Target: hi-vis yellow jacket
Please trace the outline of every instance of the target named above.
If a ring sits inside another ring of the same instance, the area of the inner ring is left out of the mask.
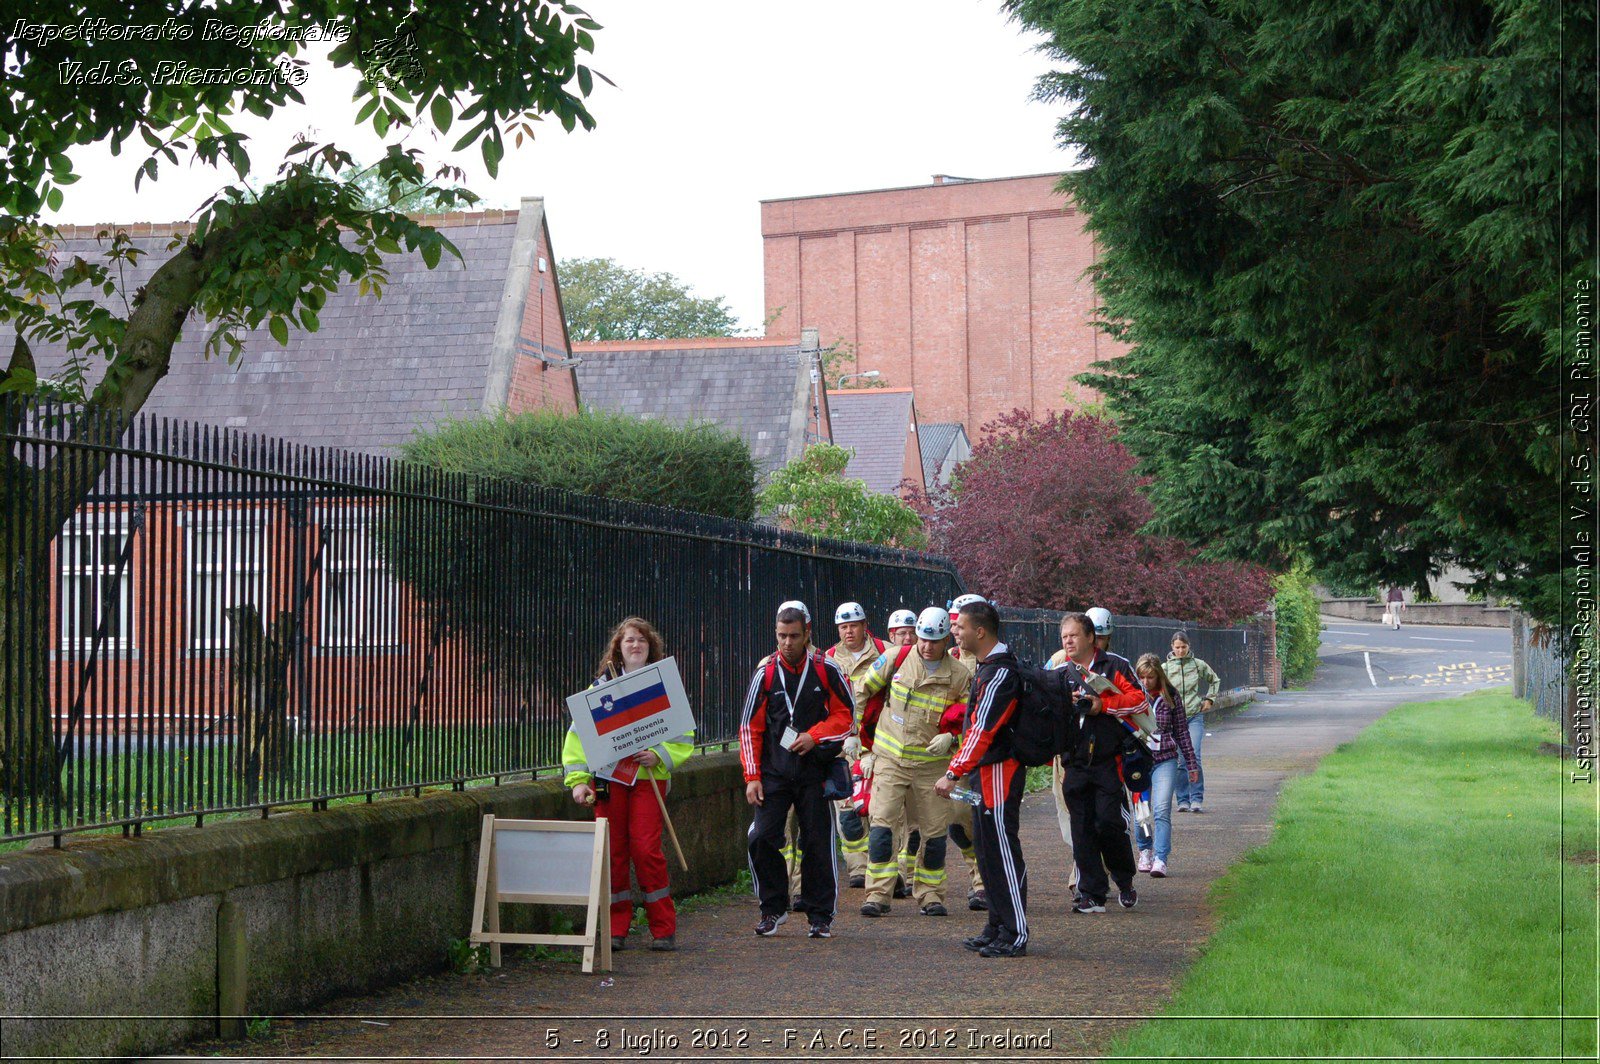
[[[936,663],[925,662],[914,646],[898,670],[891,673],[900,648],[891,645],[873,664],[861,682],[862,695],[868,697],[889,686],[889,697],[877,724],[873,752],[880,756],[886,754],[902,761],[927,763],[948,761],[949,753],[942,757],[928,753],[927,745],[938,733],[942,715],[950,704],[963,701],[967,697],[973,673],[969,665],[948,655]]]

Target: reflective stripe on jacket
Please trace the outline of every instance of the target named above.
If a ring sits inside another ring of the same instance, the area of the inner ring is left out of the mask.
[[[876,728],[873,750],[875,754],[888,754],[900,760],[915,762],[947,761],[950,755],[934,755],[927,750],[927,744],[939,733],[942,719],[950,705],[961,701],[971,687],[972,671],[968,665],[948,655],[931,667],[914,648],[896,671],[893,662],[901,648],[894,647],[874,661],[858,686],[867,698],[888,686],[889,696]]]

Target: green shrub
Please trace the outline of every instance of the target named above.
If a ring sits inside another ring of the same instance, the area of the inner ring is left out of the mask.
[[[1319,613],[1319,601],[1313,589],[1312,579],[1306,567],[1301,565],[1274,579],[1274,601],[1278,650],[1284,686],[1304,684],[1312,678],[1318,659],[1321,625]]]
[[[758,497],[761,513],[777,517],[782,526],[815,535],[913,550],[926,550],[928,540],[919,514],[897,496],[870,491],[864,481],[844,475],[854,451],[824,442],[812,446],[777,472]]]
[[[757,467],[745,440],[710,423],[673,424],[615,413],[590,411],[575,415],[538,412],[448,422],[407,442],[401,453],[412,462],[447,471],[491,476],[513,482],[647,503],[740,520],[754,518]]]

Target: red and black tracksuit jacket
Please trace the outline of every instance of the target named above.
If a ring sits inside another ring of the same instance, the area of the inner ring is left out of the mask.
[[[1121,656],[1102,651],[1097,653],[1089,670],[1110,680],[1118,689],[1118,694],[1101,695],[1104,712],[1085,716],[1076,744],[1064,763],[1084,766],[1098,764],[1117,757],[1130,730],[1114,715],[1116,711],[1137,709],[1146,702],[1145,693],[1139,684],[1130,664]]]
[[[999,804],[998,795],[1005,795],[1016,773],[1022,771],[1021,763],[1011,756],[1010,732],[1017,712],[1020,689],[1016,657],[1002,644],[978,663],[969,693],[967,728],[949,770],[960,778],[977,769],[979,776],[979,788],[987,807],[993,808]]]
[[[814,648],[809,648],[799,664],[792,666],[777,652],[757,667],[748,689],[739,728],[741,762],[746,782],[775,777],[803,784],[822,781],[852,727],[853,699],[849,682],[837,664]],[[781,738],[786,725],[811,734],[818,748],[802,756],[783,748]]]

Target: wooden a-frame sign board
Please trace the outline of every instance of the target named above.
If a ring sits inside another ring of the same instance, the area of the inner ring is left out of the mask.
[[[483,820],[470,942],[489,944],[491,967],[501,967],[501,944],[583,946],[583,972],[594,972],[597,949],[600,971],[611,971],[611,938],[609,933],[610,867],[608,822],[602,818],[586,822],[498,819],[490,813]],[[528,904],[585,905],[587,916],[584,933],[566,935],[501,933],[498,906],[504,902]]]

